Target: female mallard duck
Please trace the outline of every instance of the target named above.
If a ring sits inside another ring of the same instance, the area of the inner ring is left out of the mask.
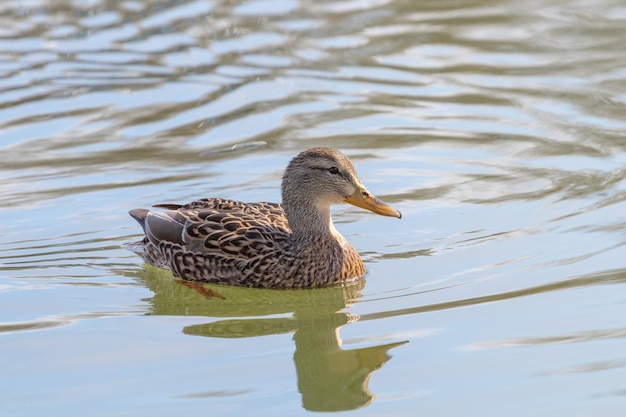
[[[358,253],[334,227],[330,213],[330,205],[346,202],[381,215],[401,218],[401,213],[371,195],[360,181],[350,160],[339,151],[329,148],[313,148],[303,152],[291,160],[284,174],[282,182],[282,204],[264,202],[246,203],[216,198],[201,199],[184,205],[162,204],[154,206],[169,209],[163,213],[136,208],[129,213],[141,224],[146,236],[142,241],[131,244],[130,248],[150,264],[171,270],[174,275],[185,280],[254,287],[318,287],[352,280],[364,274],[364,265]]]

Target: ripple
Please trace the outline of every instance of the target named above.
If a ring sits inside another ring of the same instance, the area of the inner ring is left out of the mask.
[[[581,287],[612,284],[622,284],[626,283],[626,269],[611,271],[605,271],[593,274],[550,283],[533,287],[529,287],[517,290],[470,298],[450,300],[450,301],[427,305],[423,305],[402,309],[384,311],[362,315],[360,321],[376,320],[398,316],[418,314],[429,312],[472,306],[481,304],[507,300],[523,297]],[[413,296],[422,292],[402,294],[404,296]],[[556,341],[561,337],[556,337]]]
[[[72,325],[79,321],[89,319],[120,316],[130,314],[136,314],[136,312],[117,312],[113,313],[109,312],[105,313],[100,313],[94,312],[75,315],[70,315],[42,318],[37,320],[21,322],[0,322],[0,334],[8,334],[16,332],[22,332],[46,330]]]
[[[539,345],[543,345],[567,343],[577,343],[597,340],[618,338],[622,338],[626,337],[626,329],[614,329],[612,330],[596,330],[559,335],[553,335],[545,337],[527,338],[514,339],[479,343],[464,347],[464,349],[471,350],[483,350],[504,348],[527,347]]]

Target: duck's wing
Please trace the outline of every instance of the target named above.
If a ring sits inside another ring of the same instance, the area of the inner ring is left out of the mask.
[[[147,238],[153,245],[158,246],[165,241],[180,245],[182,250],[193,253],[246,260],[262,255],[273,250],[285,240],[290,231],[281,206],[274,203],[243,203],[230,200],[208,199],[194,202],[185,205],[161,204],[156,207],[170,209],[162,212],[139,209],[131,211],[131,215],[143,226]]]
[[[154,207],[183,212],[191,213],[195,211],[200,212],[211,212],[237,215],[237,213],[242,214],[248,214],[257,219],[263,219],[273,225],[286,232],[291,232],[281,204],[268,202],[245,203],[233,200],[217,198],[207,198],[191,202],[184,205],[174,204],[157,204],[152,207]]]
[[[278,286],[283,275],[278,267],[288,254],[290,230],[282,208],[278,203],[256,203],[248,204],[228,200],[206,199],[184,205],[164,204],[158,206],[169,210],[159,211],[136,209],[129,212],[143,227],[146,237],[131,249],[138,253],[146,262],[159,267],[170,269],[175,275],[183,279],[251,286]],[[272,274],[266,273],[271,265]]]

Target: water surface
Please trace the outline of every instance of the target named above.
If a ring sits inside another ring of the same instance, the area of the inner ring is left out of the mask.
[[[343,410],[355,415],[509,415],[622,415],[626,409],[626,119],[626,7],[619,1],[581,2],[469,2],[380,0],[330,1],[53,1],[4,2],[0,7],[0,286],[0,411],[11,416],[64,415],[169,416],[173,413],[231,415],[291,415]],[[369,272],[357,285],[316,290],[280,291],[182,285],[169,274],[146,266],[120,245],[140,237],[140,228],[127,214],[128,209],[209,196],[278,202],[281,172],[292,156],[311,146],[335,146],[350,156],[367,188],[403,212],[403,220],[379,217],[347,205],[333,209],[335,224],[364,257]]]

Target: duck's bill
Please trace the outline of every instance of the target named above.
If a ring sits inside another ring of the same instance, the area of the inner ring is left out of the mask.
[[[377,198],[364,188],[359,187],[352,195],[346,197],[344,201],[355,206],[365,209],[380,215],[401,218],[402,216],[400,212]]]

